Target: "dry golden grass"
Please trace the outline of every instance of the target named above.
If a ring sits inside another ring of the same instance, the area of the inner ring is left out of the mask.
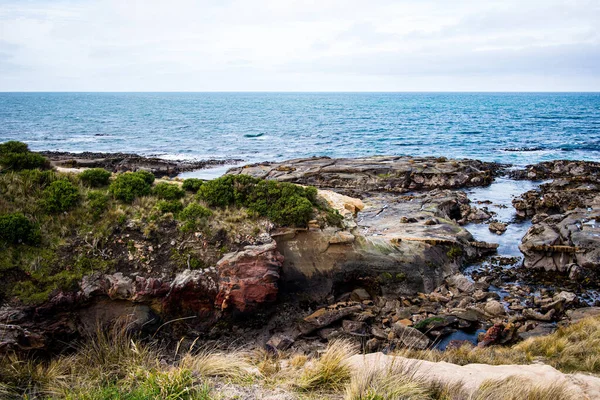
[[[180,368],[190,369],[189,370],[201,377],[214,377],[227,378],[236,381],[243,381],[259,375],[259,371],[249,362],[247,353],[241,351],[223,352],[206,349],[194,352],[189,352],[182,356],[178,364]]]
[[[483,382],[479,389],[472,397],[473,400],[573,400],[580,400],[577,396],[568,389],[565,383],[537,384],[527,379],[516,377],[510,377],[503,380],[490,380]]]
[[[353,343],[342,340],[332,341],[321,357],[306,365],[302,374],[295,385],[301,390],[309,391],[314,390],[335,390],[339,391],[344,389],[345,384],[349,382],[351,377],[351,369],[348,360],[351,356],[357,354],[357,348]]]
[[[405,349],[398,350],[396,354],[404,357],[436,361],[444,361],[461,365],[473,363],[480,363],[493,365],[510,364],[528,364],[535,360],[541,361],[564,372],[578,372],[600,373],[600,317],[588,318],[569,326],[561,327],[552,335],[530,338],[512,347],[493,346],[484,348],[474,348],[467,346],[454,349],[449,349],[443,352],[436,350],[428,350],[424,351]]]
[[[460,400],[522,399],[529,400],[572,400],[576,398],[564,384],[534,382],[515,377],[499,381],[493,380],[484,382],[476,393],[467,396],[461,384],[449,386],[441,382],[427,380],[425,375],[416,376],[410,363],[354,370],[350,367],[349,358],[357,353],[357,347],[346,341],[334,341],[319,357],[309,358],[302,354],[274,354],[264,351],[249,352],[237,349],[225,351],[206,348],[168,357],[156,346],[135,340],[127,331],[125,324],[119,324],[108,330],[98,330],[71,355],[61,356],[51,361],[25,360],[10,355],[0,359],[0,398],[109,400],[107,399],[216,399],[219,393],[213,393],[207,382],[220,382],[238,387],[259,387],[269,390],[276,387],[285,390],[289,396],[306,399],[331,398],[353,400],[419,399]],[[600,318],[591,318],[568,327],[560,328],[554,335],[530,339],[510,348],[469,349],[465,347],[443,353],[435,351],[423,352],[405,351],[403,355],[436,361],[443,360],[461,364],[480,362],[494,364],[526,363],[535,357],[567,371],[597,371],[598,341]]]
[[[409,367],[399,362],[394,362],[387,367],[368,366],[363,369],[354,372],[345,393],[345,400],[393,400],[397,399],[416,400],[426,400],[431,398],[426,383],[420,379],[415,378]]]

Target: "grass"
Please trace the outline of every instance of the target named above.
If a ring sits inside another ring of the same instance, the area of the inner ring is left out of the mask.
[[[495,365],[506,364],[528,364],[535,360],[544,362],[563,372],[569,373],[574,372],[600,373],[600,317],[591,317],[566,327],[559,327],[555,333],[545,336],[530,338],[511,347],[494,346],[483,348],[473,348],[466,346],[447,350],[443,352],[436,350],[427,350],[423,351],[406,349],[400,350],[397,354],[405,357],[421,359],[432,361],[445,361],[456,364],[463,365],[473,363],[479,363]]]
[[[214,400],[223,398],[218,388],[237,387],[243,393],[245,387],[264,394],[276,388],[286,394],[286,398],[310,399],[381,400],[403,399],[412,400],[490,400],[494,399],[519,400],[573,400],[577,398],[563,382],[536,382],[519,377],[484,381],[474,393],[468,393],[460,382],[450,385],[428,379],[423,375],[417,375],[414,363],[397,361],[387,364],[350,368],[349,359],[357,350],[353,344],[343,340],[331,342],[321,355],[313,357],[295,353],[272,354],[265,351],[246,351],[238,349],[224,351],[213,348],[192,349],[180,355],[178,350],[173,354],[152,342],[142,341],[129,334],[127,323],[123,322],[107,329],[100,329],[90,334],[87,340],[75,346],[70,354],[61,355],[51,360],[25,359],[10,354],[0,357],[0,398],[14,399],[133,400],[149,399]],[[557,339],[566,340],[567,346],[560,353],[566,358],[570,346],[577,348],[589,346],[600,318],[589,318],[546,337],[535,338],[501,351],[539,353],[550,351]],[[470,349],[472,362],[510,360],[509,355],[492,356],[492,350]],[[589,354],[598,349],[587,347]],[[464,353],[457,361],[466,361]],[[450,350],[448,355],[459,357]],[[576,370],[588,369],[584,366]]]
[[[328,347],[321,357],[306,366],[297,383],[298,388],[305,391],[318,390],[342,390],[351,378],[351,369],[348,361],[351,356],[357,354],[357,349],[355,345],[350,342],[342,340],[338,340],[330,343]]]
[[[513,376],[503,380],[488,380],[483,382],[479,389],[472,398],[474,400],[495,400],[499,399],[508,400],[578,400],[579,398],[576,394],[569,390],[565,383],[559,383],[541,384],[522,378]]]

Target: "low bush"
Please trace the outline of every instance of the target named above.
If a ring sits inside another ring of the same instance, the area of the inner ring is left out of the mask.
[[[13,244],[22,243],[28,243],[33,244],[38,242],[40,233],[36,226],[25,216],[21,213],[17,212],[15,213],[0,215],[0,242],[13,243]]]
[[[183,209],[183,204],[178,200],[161,200],[157,202],[156,206],[159,211],[164,214],[165,213],[171,213],[175,214],[179,212]]]
[[[188,231],[195,230],[197,226],[205,223],[207,218],[211,216],[212,212],[208,209],[204,207],[197,203],[191,203],[179,214],[179,218],[185,223],[182,227],[182,231],[186,232]]]
[[[131,172],[127,172],[117,176],[114,181],[110,184],[109,189],[113,196],[113,197],[126,203],[130,203],[137,197],[148,195],[151,191],[151,183],[149,183],[147,177],[137,172],[133,173]]]
[[[51,183],[42,193],[42,202],[47,212],[54,213],[67,211],[75,206],[79,200],[79,189],[66,179],[61,179]]]
[[[2,155],[10,153],[26,153],[30,152],[27,144],[17,141],[6,141],[8,142],[0,143],[0,155]]]
[[[7,170],[18,171],[32,169],[42,169],[49,168],[50,165],[47,159],[39,154],[30,152],[26,143],[15,141],[9,141],[4,143],[0,144],[0,166]]]
[[[102,168],[93,168],[83,171],[79,176],[83,183],[91,187],[100,187],[108,185],[111,172],[108,171]]]
[[[153,184],[155,180],[155,176],[151,172],[144,170],[139,170],[135,172],[134,173],[134,174],[140,177],[147,183],[150,185],[152,185]]]
[[[184,180],[182,188],[187,191],[193,192],[196,193],[200,188],[203,185],[204,181],[200,179],[194,178],[190,178],[185,180]]]
[[[154,187],[153,192],[158,198],[166,200],[175,200],[183,198],[185,195],[185,191],[178,186],[174,184],[170,184],[165,182],[161,182]]]
[[[18,171],[30,169],[44,169],[49,167],[49,163],[46,158],[36,153],[8,153],[0,156],[0,165],[4,168],[9,170]]]
[[[198,197],[212,206],[223,207],[233,205],[246,207],[251,211],[268,218],[279,225],[306,226],[313,213],[313,208],[317,206],[316,202],[317,192],[315,188],[311,187],[305,188],[291,183],[257,179],[246,175],[229,175],[203,183],[198,192]]]
[[[88,194],[88,203],[90,210],[92,216],[94,221],[97,221],[103,213],[107,210],[109,201],[109,197],[104,193],[100,191],[93,191]]]
[[[24,170],[19,173],[22,177],[24,183],[27,182],[40,188],[44,188],[51,183],[57,179],[57,175],[55,171],[51,170],[46,170],[42,171],[38,169],[31,169],[27,170]]]

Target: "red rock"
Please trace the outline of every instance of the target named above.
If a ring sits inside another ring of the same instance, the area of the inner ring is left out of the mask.
[[[226,254],[217,264],[219,276],[218,293],[215,302],[216,307],[225,310],[236,310],[242,312],[253,311],[259,304],[275,302],[278,292],[278,283],[280,271],[283,264],[283,256],[276,250],[276,242],[259,246],[248,246],[242,251]]]

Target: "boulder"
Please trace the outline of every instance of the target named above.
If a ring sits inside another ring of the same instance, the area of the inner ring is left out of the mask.
[[[299,324],[299,328],[302,334],[306,335],[311,333],[318,329],[326,327],[335,322],[355,313],[362,311],[362,306],[359,304],[336,304],[326,308],[321,308],[303,319]]]
[[[283,262],[283,257],[277,250],[275,242],[257,246],[246,246],[243,251],[225,254],[217,264],[217,268],[219,275],[219,292],[216,298],[216,305],[223,310],[233,310],[244,312],[255,310],[258,305],[275,302],[278,292],[278,283]]]
[[[430,345],[430,340],[425,335],[415,328],[409,327],[397,322],[393,324],[392,328],[397,342],[401,343],[405,347],[419,350],[423,350],[427,349]]]

